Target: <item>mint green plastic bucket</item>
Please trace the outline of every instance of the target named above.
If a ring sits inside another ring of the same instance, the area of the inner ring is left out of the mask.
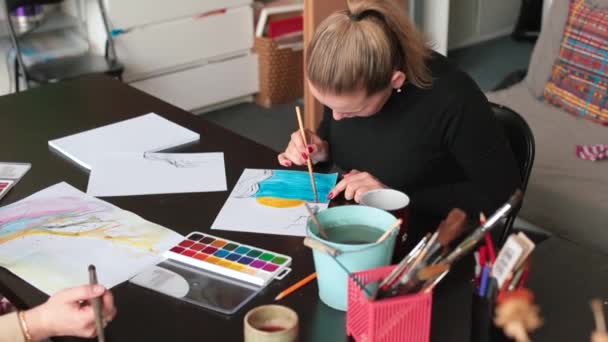
[[[330,242],[320,237],[318,229],[315,223],[309,220],[307,227],[308,236],[336,249],[341,253],[337,258],[351,273],[383,266],[389,265],[392,257],[397,231],[388,238],[381,243],[359,244],[353,245]],[[313,249],[313,256],[317,277],[320,299],[327,305],[337,310],[346,311],[347,307],[347,275],[331,256]],[[316,215],[327,232],[334,227],[349,225],[366,225],[384,231],[388,230],[397,220],[392,214],[376,208],[354,205],[349,205],[330,208],[322,211]]]

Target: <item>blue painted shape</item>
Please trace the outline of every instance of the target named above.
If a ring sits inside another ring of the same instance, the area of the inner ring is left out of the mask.
[[[309,202],[314,202],[314,195],[312,189],[308,172],[302,171],[280,170],[272,170],[273,176],[259,183],[260,189],[256,194],[255,197],[270,197],[290,199],[300,199]],[[336,184],[338,173],[328,174],[321,174],[315,173],[314,176],[318,194],[319,202],[325,203],[328,202],[327,196]]]

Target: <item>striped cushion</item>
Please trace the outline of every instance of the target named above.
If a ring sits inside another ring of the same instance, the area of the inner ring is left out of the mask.
[[[570,0],[569,15],[561,45],[559,56],[553,67],[551,77],[544,90],[544,98],[546,102],[561,108],[574,115],[583,117],[599,124],[608,125],[608,7],[599,8],[585,0]]]

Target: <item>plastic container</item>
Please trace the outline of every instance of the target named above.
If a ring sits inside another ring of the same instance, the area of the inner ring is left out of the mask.
[[[359,342],[430,342],[430,333],[432,306],[432,292],[426,293],[420,293],[375,301],[371,301],[361,289],[353,281],[349,279],[348,290],[348,309],[346,317],[346,326],[347,334]],[[357,273],[355,275],[364,284],[372,283],[380,280],[388,275],[395,266],[387,266]]]

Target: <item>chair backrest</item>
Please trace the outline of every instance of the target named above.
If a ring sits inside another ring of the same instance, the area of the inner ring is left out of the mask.
[[[513,152],[519,167],[521,180],[520,189],[525,193],[531,173],[535,155],[535,143],[533,134],[527,122],[519,114],[507,107],[497,104],[491,103],[492,110],[503,128],[507,139]],[[521,206],[521,204],[511,212],[506,219],[502,236],[501,235],[500,244],[504,243],[511,233],[513,224]]]

